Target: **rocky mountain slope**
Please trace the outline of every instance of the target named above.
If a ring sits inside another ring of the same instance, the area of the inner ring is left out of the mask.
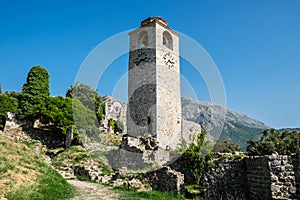
[[[190,121],[198,124],[201,126],[201,130],[206,130],[215,140],[219,139],[222,141],[226,139],[230,140],[244,147],[245,147],[246,143],[249,138],[258,139],[264,129],[270,128],[269,126],[263,123],[249,117],[241,113],[236,112],[228,109],[215,103],[201,102],[191,99],[182,96],[182,115],[184,120]],[[106,103],[106,115],[104,118],[104,122],[111,118],[122,121],[126,125],[126,118],[127,106],[119,100],[115,99],[112,97],[106,96],[104,99]]]
[[[215,103],[201,102],[188,98],[182,97],[182,114],[184,119],[195,122],[201,125],[202,130],[206,130],[210,134],[216,139],[222,140],[227,139],[240,145],[245,147],[246,143],[249,138],[257,139],[261,135],[263,130],[271,127],[263,123],[249,117],[241,113],[235,112]]]

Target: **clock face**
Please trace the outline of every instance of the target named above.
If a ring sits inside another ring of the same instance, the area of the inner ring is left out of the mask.
[[[174,68],[175,64],[175,60],[172,55],[172,54],[168,52],[164,54],[163,57],[165,63],[168,68],[170,69]]]
[[[134,63],[137,65],[144,64],[145,62],[149,62],[150,60],[149,56],[148,55],[144,50],[140,49],[141,50],[138,50],[136,58],[134,59]]]

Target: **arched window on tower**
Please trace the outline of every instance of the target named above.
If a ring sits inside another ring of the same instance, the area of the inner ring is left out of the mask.
[[[164,46],[172,50],[173,50],[173,42],[172,37],[170,33],[166,31],[164,31],[163,34],[163,46]]]
[[[148,47],[148,35],[147,31],[143,30],[145,31],[142,31],[139,35],[139,39],[140,37],[139,42],[140,48],[144,48]]]

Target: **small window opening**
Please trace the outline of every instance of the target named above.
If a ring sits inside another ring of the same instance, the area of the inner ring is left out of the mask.
[[[140,44],[139,42],[141,48],[145,48],[148,47],[148,33],[146,31],[142,31],[140,34],[140,38],[139,36],[140,40]]]
[[[173,42],[172,37],[169,32],[165,31],[163,33],[163,46],[164,46],[172,50],[173,50]]]

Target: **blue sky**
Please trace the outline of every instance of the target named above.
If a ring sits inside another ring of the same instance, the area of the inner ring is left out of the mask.
[[[139,27],[140,21],[150,16],[161,16],[168,21],[170,27],[191,37],[204,47],[216,64],[222,76],[226,92],[228,108],[244,113],[267,124],[276,128],[285,127],[300,127],[300,31],[300,1],[294,0],[241,0],[173,1],[70,1],[29,1],[0,0],[0,83],[4,91],[20,91],[30,68],[35,65],[41,65],[47,69],[51,77],[51,95],[64,95],[68,87],[72,85],[81,64],[89,53],[101,42],[110,37],[123,31]],[[106,76],[99,83],[98,90],[101,95],[110,94],[115,83],[127,70],[128,57],[124,55],[115,61],[106,72]],[[198,99],[204,101],[211,101],[201,76],[195,76],[193,69],[186,61],[182,60],[182,72],[186,77],[190,77],[191,84],[196,87]]]

